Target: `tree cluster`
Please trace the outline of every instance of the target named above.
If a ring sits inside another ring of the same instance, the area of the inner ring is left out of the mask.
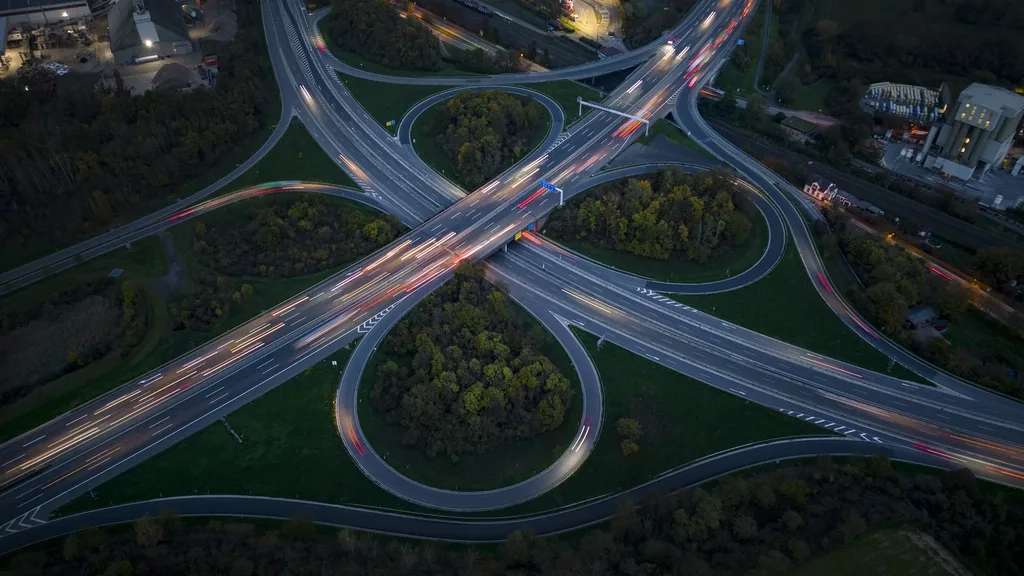
[[[320,195],[303,195],[272,196],[267,202],[249,206],[239,222],[237,217],[217,220],[215,215],[208,223],[200,222],[194,225],[193,252],[199,263],[222,274],[235,277],[255,276],[271,278],[291,277],[312,274],[340,266],[371,252],[393,240],[405,227],[393,216],[375,213],[331,201]]]
[[[695,0],[667,0],[657,5],[657,9],[648,12],[649,5],[643,0],[622,0],[621,5],[623,39],[627,46],[635,48],[654,40],[667,30],[674,28],[686,15],[695,3]]]
[[[1017,545],[1024,521],[1024,511],[1001,490],[981,485],[967,469],[937,473],[904,472],[882,456],[836,464],[825,456],[817,461],[747,477],[728,477],[714,484],[667,496],[651,495],[638,506],[625,501],[612,520],[582,536],[538,538],[528,532],[512,532],[500,548],[480,550],[467,546],[439,546],[432,541],[388,540],[346,529],[332,533],[317,529],[308,519],[294,518],[273,529],[244,522],[214,520],[205,524],[185,523],[171,513],[141,519],[129,530],[88,528],[66,537],[60,546],[25,550],[10,560],[9,570],[46,576],[70,574],[232,574],[322,574],[413,576],[432,574],[550,576],[597,574],[726,576],[783,574],[814,557],[849,544],[874,529],[897,528],[928,535],[979,575],[1017,575],[1024,564],[1024,549]]]
[[[45,299],[40,305],[15,309],[0,316],[0,363],[4,368],[0,373],[0,406],[15,401],[33,390],[63,375],[80,369],[112,353],[125,356],[141,342],[147,331],[147,305],[141,289],[133,280],[119,281],[104,279],[76,284]]]
[[[929,304],[943,317],[955,323],[964,316],[970,306],[969,293],[957,284],[926,271],[921,260],[911,255],[906,249],[882,239],[866,235],[847,222],[847,216],[840,209],[830,209],[825,214],[836,230],[835,241],[866,289],[848,295],[855,306],[866,313],[883,331],[934,363],[953,373],[982,385],[1024,399],[1024,366],[1010,365],[1011,359],[1002,357],[978,358],[967,350],[953,347],[941,336],[923,340],[907,327],[905,318],[910,308],[920,304]],[[978,261],[986,266],[998,258],[998,251],[985,250]],[[827,230],[819,230],[825,245],[829,245]]]
[[[632,178],[609,183],[569,202],[566,208],[552,214],[545,229],[556,238],[574,238],[598,246],[627,252],[649,258],[666,260],[673,256],[691,261],[704,262],[719,255],[730,247],[742,244],[747,241],[752,227],[751,218],[756,218],[756,208],[721,174],[710,172],[693,175],[672,167],[646,179]]]
[[[250,284],[239,283],[236,279],[218,275],[210,270],[202,269],[192,278],[187,292],[178,303],[169,303],[168,308],[173,330],[187,330],[201,332],[209,331],[228,312],[233,305],[242,305],[253,296],[254,290]]]
[[[547,112],[541,104],[531,99],[517,96],[501,91],[473,91],[460,93],[440,104],[436,121],[441,133],[436,137],[436,141],[455,166],[456,176],[467,189],[474,189],[518,161],[531,151],[531,145],[546,127]]]
[[[460,454],[484,452],[497,444],[533,436],[559,428],[573,400],[574,390],[550,359],[540,353],[549,335],[537,324],[528,323],[512,305],[504,287],[487,283],[480,265],[465,265],[457,269],[454,278],[432,293],[389,333],[381,348],[392,358],[379,366],[370,396],[375,408],[385,413],[387,420],[405,427],[404,443],[419,447],[432,456],[442,452],[456,462]]]
[[[640,424],[636,419],[630,418],[620,418],[616,423],[616,429],[618,434],[621,439],[620,446],[621,451],[624,456],[628,456],[635,453],[639,450],[639,441],[642,435],[642,428]]]
[[[1024,296],[1019,287],[1024,284],[1024,253],[1007,247],[990,247],[978,250],[973,259],[971,266],[981,280],[990,286],[1020,301],[1024,300]]]
[[[402,18],[390,3],[383,0],[333,0],[330,13],[323,21],[322,28],[330,41],[343,50],[356,54],[370,61],[390,68],[435,71],[441,69],[442,61],[439,42],[426,26],[410,18]]]
[[[134,97],[123,91],[103,94],[89,87],[54,81],[52,85],[23,84],[21,80],[0,80],[0,243],[12,250],[67,244],[131,220],[176,198],[181,183],[207,172],[225,156],[256,135],[267,122],[266,113],[271,106],[273,80],[260,24],[259,1],[245,0],[237,4],[237,36],[220,51],[220,73],[214,90],[199,89],[187,94],[179,92],[150,92]]]

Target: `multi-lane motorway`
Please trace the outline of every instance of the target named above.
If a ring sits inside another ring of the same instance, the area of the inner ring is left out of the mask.
[[[343,380],[360,371],[371,341],[381,338],[387,326],[448,277],[455,265],[492,255],[520,231],[555,207],[558,198],[538,186],[541,177],[572,192],[627,145],[642,125],[608,113],[593,112],[523,163],[468,195],[421,163],[407,144],[383,132],[344,89],[333,72],[339,64],[317,48],[313,22],[297,3],[264,3],[264,24],[284,103],[373,199],[416,229],[352,267],[147,376],[0,447],[0,519],[41,518],[54,507],[184,437],[295,374],[348,341],[368,332]],[[512,295],[559,334],[566,321],[717,387],[819,424],[824,429],[857,438],[877,451],[968,466],[982,474],[1014,485],[1023,479],[1020,406],[938,373],[879,336],[819,281],[819,292],[854,331],[917,372],[935,377],[937,388],[907,383],[803,351],[672,302],[629,277],[576,258],[530,234],[521,242],[491,259],[490,274],[508,283]],[[782,216],[812,278],[823,272],[803,219],[788,198],[787,184],[712,132],[696,113],[696,91],[725,57],[753,2],[702,1],[672,33],[676,45],[656,44],[627,55],[642,63],[603,105],[653,119],[673,108],[685,130],[773,200],[759,203],[763,213]],[[574,452],[533,483],[492,495],[449,493],[412,484],[370,451],[355,418],[352,389],[343,383],[338,396],[339,425],[347,448],[357,464],[385,489],[423,505],[456,509],[477,509],[508,505],[553,487],[571,472],[596,440],[601,417],[589,387]],[[563,76],[548,72],[517,77],[473,78],[471,84],[502,84]],[[770,248],[761,262],[773,265],[779,255]],[[467,79],[431,80],[424,83],[467,83]],[[562,74],[595,74],[578,68]],[[576,362],[584,373],[590,362]]]

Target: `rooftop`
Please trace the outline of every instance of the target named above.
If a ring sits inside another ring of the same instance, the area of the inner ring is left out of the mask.
[[[997,119],[1001,116],[1014,117],[1024,109],[1024,97],[1006,89],[978,83],[973,83],[960,93],[955,111],[956,120],[985,129],[994,129],[992,122],[993,118]]]
[[[144,44],[133,16],[135,11],[135,0],[118,0],[108,11],[108,24],[110,32],[110,50],[114,52],[133,49]],[[151,21],[161,42],[189,41],[189,36],[179,4],[173,0],[145,0],[144,4],[149,13]]]
[[[782,125],[797,131],[803,134],[809,133],[816,128],[816,124],[795,115],[786,117],[781,123]]]

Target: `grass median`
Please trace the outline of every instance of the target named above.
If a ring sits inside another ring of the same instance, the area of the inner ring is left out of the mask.
[[[604,395],[604,421],[600,437],[592,453],[572,477],[550,492],[505,514],[533,512],[567,505],[591,498],[628,489],[702,457],[738,446],[779,437],[830,434],[827,430],[729,394],[607,342],[598,347],[598,337],[580,330],[574,330],[593,360],[601,378]],[[615,424],[621,418],[634,418],[640,423],[643,433],[638,443],[640,450],[629,456],[623,456]]]
[[[680,145],[701,153],[711,158],[715,158],[710,153],[696,142],[690,138],[681,130],[678,127],[664,119],[658,119],[650,128],[649,133],[639,138],[636,143],[646,146],[658,135],[663,135],[669,141],[675,144]]]
[[[783,258],[772,272],[754,284],[737,290],[709,295],[669,295],[675,300],[732,323],[817,353],[895,377],[922,383],[927,382],[897,362],[889,371],[890,358],[853,333],[835,314],[817,293],[806,273],[795,245],[790,240]]]
[[[274,147],[262,158],[248,170],[218,192],[220,195],[270,182],[297,180],[357,188],[357,184],[339,168],[338,164],[322,149],[299,120],[293,118],[288,128]]]

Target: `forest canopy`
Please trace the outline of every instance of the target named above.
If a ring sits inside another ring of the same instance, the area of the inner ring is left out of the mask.
[[[503,286],[491,284],[484,278],[482,265],[463,265],[456,270],[455,276],[421,302],[387,335],[380,348],[391,358],[379,365],[370,395],[374,407],[385,414],[388,421],[405,427],[404,444],[419,447],[432,456],[444,453],[456,462],[461,453],[482,453],[499,444],[534,436],[560,427],[575,395],[569,381],[540,350],[549,334],[538,324],[525,321],[522,310],[515,308]]]
[[[274,105],[273,81],[257,0],[243,0],[237,4],[237,36],[220,51],[220,72],[213,90],[151,92],[136,97],[123,90],[107,94],[56,79],[24,87],[14,80],[0,80],[0,241],[6,249],[37,253],[106,231],[176,199],[183,183],[210,170],[219,161],[255,136],[269,122],[267,115]]]
[[[380,0],[332,0],[330,14],[324,19],[322,26],[330,41],[343,50],[356,54],[370,61],[390,68],[435,71],[441,69],[442,61],[439,42],[426,26],[412,19],[402,18],[390,3]]]
[[[374,213],[367,209],[331,200],[320,194],[290,194],[283,196],[272,196],[265,202],[249,204],[242,218],[218,219],[216,214],[194,226],[194,253],[201,264],[228,276],[291,277],[312,274],[346,264],[387,244],[405,229],[393,215]]]
[[[440,133],[435,139],[455,167],[457,177],[467,189],[474,189],[513,165],[530,152],[535,141],[542,136],[547,124],[547,112],[541,104],[531,99],[496,90],[463,92],[441,103],[435,125]]]
[[[731,247],[745,243],[751,232],[751,219],[759,217],[754,206],[723,175],[712,172],[691,175],[672,167],[649,177],[615,181],[601,186],[570,201],[564,209],[552,213],[544,231],[556,238],[577,239],[596,246],[623,251],[653,259],[666,260],[673,256],[690,261],[705,262]]]

